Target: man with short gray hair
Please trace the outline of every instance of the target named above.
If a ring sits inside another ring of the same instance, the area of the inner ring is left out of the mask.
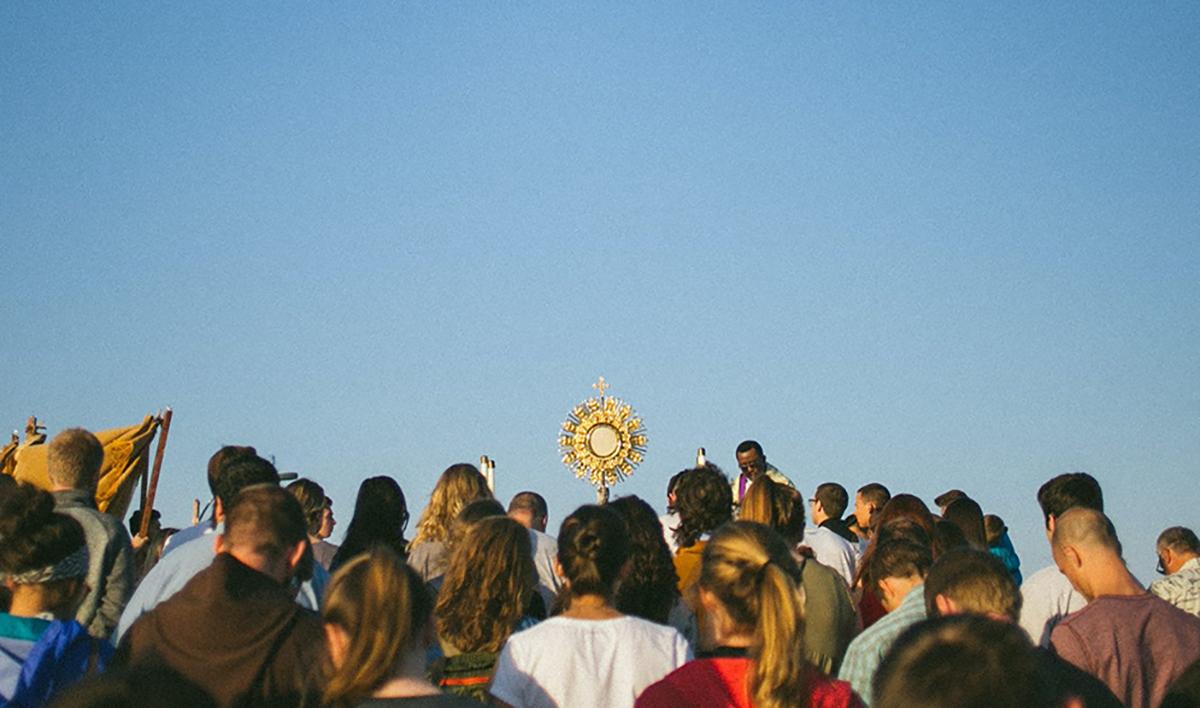
[[[1150,591],[1180,609],[1193,615],[1200,616],[1200,540],[1192,530],[1181,526],[1167,528],[1159,536],[1156,543],[1156,552],[1158,556],[1158,571],[1167,577],[1151,584]]]
[[[89,555],[89,562],[86,580],[89,589],[76,613],[76,619],[95,638],[107,639],[116,627],[122,612],[134,589],[134,555],[129,535],[120,521],[96,508],[95,496],[104,454],[103,447],[93,434],[82,428],[71,428],[61,432],[52,439],[47,448],[47,470],[56,510],[77,520],[83,528]]]

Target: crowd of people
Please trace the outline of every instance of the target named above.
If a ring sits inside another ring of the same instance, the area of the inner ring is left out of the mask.
[[[92,433],[76,428],[59,433],[48,445],[49,491],[0,478],[0,705],[93,708],[113,706],[540,706],[933,707],[1120,706],[1150,708],[1200,705],[1200,539],[1182,525],[1162,531],[1155,550],[1162,578],[1145,589],[1129,571],[1097,479],[1080,472],[1057,475],[1036,490],[1054,565],[1024,574],[1004,521],[957,488],[926,502],[873,482],[860,485],[853,496],[838,482],[815,483],[807,499],[753,440],[737,446],[738,473],[731,479],[710,462],[680,472],[667,485],[667,515],[633,495],[572,510],[550,536],[545,498],[526,490],[502,505],[474,465],[454,464],[441,474],[408,540],[409,506],[400,483],[386,475],[363,480],[341,547],[328,542],[335,523],[331,501],[317,480],[299,479],[283,487],[277,469],[250,446],[223,446],[209,461],[206,477],[214,499],[212,518],[179,532],[150,523],[148,536],[140,536],[141,509],[129,528],[97,509],[93,500],[104,451]]]

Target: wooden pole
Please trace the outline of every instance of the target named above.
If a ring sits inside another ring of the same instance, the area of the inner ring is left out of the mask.
[[[172,417],[172,410],[168,406],[161,415],[159,437],[151,474],[149,485],[142,509],[140,527],[138,535],[145,537],[147,534],[156,493]]]

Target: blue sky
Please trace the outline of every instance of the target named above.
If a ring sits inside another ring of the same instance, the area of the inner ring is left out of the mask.
[[[890,7],[845,4],[521,3],[192,4],[181,6],[6,3],[0,7],[0,285],[4,303],[0,408],[14,428],[34,412],[51,426],[117,427],[167,404],[176,410],[160,498],[168,523],[184,522],[208,457],[221,443],[248,443],[327,487],[344,528],[361,478],[391,473],[403,484],[415,516],[443,467],[487,453],[498,460],[498,496],[534,487],[550,499],[553,524],[593,493],[558,463],[556,427],[600,374],[643,415],[651,438],[645,464],[616,493],[637,493],[661,507],[665,481],[703,446],[730,472],[736,442],[753,436],[806,493],[827,479],[854,488],[872,480],[926,497],[960,486],[1007,520],[1029,571],[1049,562],[1033,493],[1050,475],[1082,468],[1099,477],[1134,571],[1150,579],[1154,536],[1167,525],[1200,523],[1200,129],[1197,5],[923,3]]]

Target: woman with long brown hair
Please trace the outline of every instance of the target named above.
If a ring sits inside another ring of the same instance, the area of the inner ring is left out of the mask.
[[[325,703],[336,708],[355,706],[374,708],[408,705],[411,698],[423,698],[420,705],[462,708],[479,704],[462,698],[444,694],[425,677],[426,641],[432,633],[432,602],[421,579],[391,550],[383,546],[373,546],[370,550],[349,560],[335,572],[326,594],[323,617],[331,667],[327,679],[324,697]]]
[[[718,529],[705,546],[695,593],[701,610],[702,651],[697,658],[645,690],[635,704],[642,708],[677,706],[730,706],[764,708],[804,707],[837,708],[858,707],[862,705],[847,683],[829,678],[803,659],[803,593],[800,586],[801,571],[787,542],[770,528],[753,522],[735,521]]]
[[[532,626],[533,620],[527,618],[526,608],[534,592],[535,569],[532,558],[530,537],[526,528],[504,516],[492,516],[469,525],[455,544],[438,596],[435,614],[439,640],[444,658],[435,673],[440,686],[448,692],[484,700],[498,652],[513,631]]]

